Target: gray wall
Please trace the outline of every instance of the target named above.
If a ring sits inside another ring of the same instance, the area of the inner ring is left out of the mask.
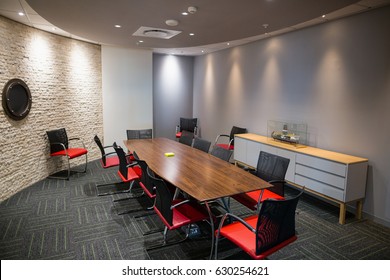
[[[175,128],[179,123],[180,117],[193,117],[193,97],[192,93],[193,87],[193,57],[153,54],[153,111],[154,133],[154,137],[163,137],[175,139]]]
[[[123,145],[123,140],[127,139],[126,129],[146,129],[153,128],[153,107],[152,86],[153,82],[152,77],[152,52],[149,50],[143,50],[127,49],[116,47],[102,46],[102,71],[103,105],[104,141],[104,145],[112,145],[115,140],[118,145]]]
[[[310,144],[322,148],[368,158],[370,164],[364,211],[382,222],[390,224],[390,151],[389,147],[390,131],[388,122],[390,118],[390,6],[361,14],[234,48],[195,58],[194,69],[194,114],[200,118],[204,138],[214,140],[217,134],[230,131],[232,125],[247,127],[250,132],[267,135],[267,120],[285,120],[308,123],[310,137]]]

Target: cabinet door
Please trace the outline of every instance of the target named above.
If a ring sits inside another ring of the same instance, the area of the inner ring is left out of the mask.
[[[246,160],[247,150],[247,144],[248,140],[239,137],[235,137],[234,140],[234,160],[247,164],[247,158]]]
[[[262,144],[258,142],[248,140],[247,145],[247,151],[246,158],[247,162],[246,162],[248,165],[253,167],[256,168],[260,152],[265,145]]]
[[[290,159],[289,165],[286,173],[285,178],[287,181],[294,182],[295,178],[295,161],[296,153],[294,152],[282,149],[278,149],[278,153],[277,154],[282,157],[284,157]]]

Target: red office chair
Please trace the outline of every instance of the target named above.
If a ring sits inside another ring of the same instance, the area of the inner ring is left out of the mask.
[[[115,151],[111,152],[106,152],[107,149],[112,148],[113,150],[113,146],[103,146],[101,141],[99,137],[96,134],[94,137],[94,140],[97,145],[98,146],[102,156],[100,161],[101,163],[103,168],[107,168],[120,165],[119,164],[119,159]]]
[[[118,174],[121,180],[120,182],[101,184],[96,185],[98,196],[110,195],[120,193],[130,193],[133,188],[134,181],[139,179],[142,175],[141,167],[137,166],[137,162],[133,162],[130,158],[132,155],[128,154],[126,155],[122,148],[114,142],[113,147],[116,152],[117,156],[119,160],[119,165]],[[100,193],[99,190],[101,187],[105,187],[112,186],[114,190],[103,193]]]
[[[50,146],[50,156],[55,157],[59,156],[66,157],[67,161],[67,176],[63,176],[51,175],[47,177],[51,178],[64,179],[69,180],[70,174],[71,174],[70,161],[72,159],[85,155],[85,166],[83,171],[71,170],[74,172],[85,173],[87,169],[87,162],[88,164],[87,154],[88,152],[83,142],[80,138],[68,138],[65,128],[55,130],[47,131],[47,134]],[[79,140],[83,147],[70,147],[69,143],[73,140]],[[55,174],[59,174],[59,172]]]
[[[298,195],[292,198],[283,200],[274,200],[268,199],[264,201],[258,214],[242,219],[230,213],[226,213],[222,218],[216,232],[215,259],[218,259],[218,243],[220,236],[225,237],[243,250],[253,259],[264,259],[275,252],[295,241],[297,238],[295,230],[295,213],[298,201],[303,192],[302,190]],[[223,224],[228,217],[236,221],[224,226]]]
[[[180,124],[176,126],[176,138],[180,138],[183,130],[190,132],[192,132],[196,137],[197,135],[198,130],[197,123],[197,118],[180,118]]]
[[[151,206],[146,208],[135,209],[131,209],[123,212],[117,213],[120,215],[127,214],[140,211],[143,210],[153,210],[153,207],[156,195],[155,186],[154,186],[152,181],[147,174],[147,170],[148,166],[146,162],[142,160],[140,160],[138,156],[134,150],[133,154],[134,158],[134,161],[141,170],[140,171],[140,175],[139,180],[135,181],[143,191],[142,195],[145,194],[149,201]],[[113,203],[140,197],[140,196],[135,197],[131,196],[132,197],[128,197],[114,200]],[[143,217],[150,214],[144,214],[142,215],[136,216],[135,218]]]
[[[275,155],[262,151],[260,151],[258,162],[257,169],[252,173],[257,176],[273,185],[273,187],[260,191],[256,191],[235,195],[231,197],[247,207],[252,210],[258,210],[260,203],[269,198],[281,200],[284,199],[284,188],[285,182],[284,180],[290,160],[286,158]]]
[[[231,130],[230,135],[224,134],[222,134],[218,135],[215,141],[214,145],[216,145],[225,149],[234,150],[234,135],[237,134],[247,133],[247,129],[245,128],[244,128],[233,126]],[[223,138],[224,137],[229,139],[228,143],[218,143],[218,142],[221,137]]]
[[[210,216],[206,208],[195,201],[187,199],[188,200],[180,199],[174,199],[165,182],[161,179],[154,177],[150,169],[148,167],[148,175],[156,188],[156,197],[154,207],[155,211],[165,226],[163,237],[163,243],[146,249],[150,250],[163,247],[169,245],[178,244],[176,243],[182,242],[188,237],[190,225],[202,221],[209,220]],[[167,244],[167,236],[168,230],[174,230],[180,228],[187,225],[186,237],[178,242],[171,243]],[[212,225],[213,230],[213,222]]]

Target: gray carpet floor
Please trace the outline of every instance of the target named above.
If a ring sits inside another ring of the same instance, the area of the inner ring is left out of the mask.
[[[98,161],[89,162],[87,173],[73,174],[69,181],[52,179],[45,179],[26,188],[0,204],[0,258],[4,260],[9,259],[75,259],[84,260],[99,259],[103,260],[118,259],[156,259],[182,260],[195,259],[207,259],[210,252],[210,226],[206,223],[199,224],[200,234],[192,236],[185,242],[168,247],[149,251],[144,248],[162,241],[162,233],[158,232],[150,235],[143,235],[146,231],[161,228],[162,224],[155,215],[134,217],[149,212],[145,209],[151,203],[144,197],[113,203],[113,199],[123,198],[129,195],[125,193],[105,196],[97,196],[96,184],[118,181],[116,167],[106,170],[102,169]],[[358,220],[351,214],[347,213],[346,225],[338,224],[338,207],[305,194],[299,201],[296,218],[298,241],[271,255],[268,259],[319,260],[327,260],[390,259],[390,229],[366,219]],[[219,249],[221,259],[248,259],[248,256],[226,240],[221,240]],[[246,208],[232,201],[232,211],[243,216],[251,214]],[[177,231],[169,234],[170,239],[180,239],[184,233]],[[140,210],[129,214],[118,215],[121,211]],[[99,192],[106,191],[104,186]],[[135,187],[135,194],[139,193]]]

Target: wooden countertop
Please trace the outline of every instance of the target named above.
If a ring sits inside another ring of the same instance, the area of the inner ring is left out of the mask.
[[[280,142],[268,137],[251,133],[244,134],[237,134],[234,136],[257,142],[276,147],[292,151],[299,153],[321,158],[345,164],[352,164],[369,161],[368,159],[331,151],[317,148],[309,146],[299,145],[296,146],[291,144]]]

